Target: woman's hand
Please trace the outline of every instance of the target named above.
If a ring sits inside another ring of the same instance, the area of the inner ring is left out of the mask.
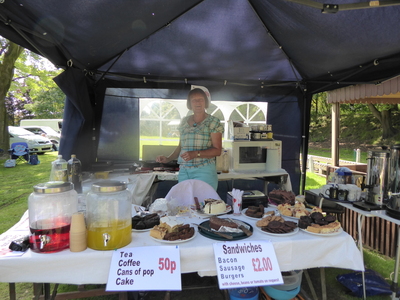
[[[186,152],[185,152],[181,154],[181,158],[185,161],[189,161],[195,157],[195,154],[193,154],[197,152],[195,151],[188,151]]]
[[[157,156],[156,158],[156,162],[162,163],[166,163],[170,162],[170,159],[169,159],[165,156],[160,155],[162,156]]]

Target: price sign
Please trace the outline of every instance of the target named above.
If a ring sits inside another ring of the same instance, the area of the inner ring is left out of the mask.
[[[225,289],[258,286],[283,284],[283,280],[272,243],[268,241],[250,241],[248,242],[241,241],[237,242],[214,243],[214,254],[218,275],[219,289]]]
[[[180,254],[178,245],[174,247],[168,246],[155,246],[153,247],[145,247],[127,248],[119,249],[113,252],[106,289],[108,291],[122,291],[165,290],[182,290],[180,266]]]

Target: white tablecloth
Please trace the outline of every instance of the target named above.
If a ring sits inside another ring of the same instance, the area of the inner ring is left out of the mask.
[[[99,251],[88,249],[82,252],[73,253],[68,250],[50,254],[40,254],[34,253],[29,250],[21,257],[10,257],[0,256],[0,282],[37,282],[75,284],[103,284],[107,282],[110,263],[113,251]],[[335,236],[326,237],[316,236],[300,231],[294,235],[286,237],[271,236],[254,229],[254,234],[245,241],[271,240],[275,250],[281,271],[286,271],[319,267],[332,267],[356,270],[365,270],[361,255],[352,238],[345,232]],[[216,275],[216,269],[212,244],[222,242],[207,238],[198,233],[193,240],[179,244],[181,260],[181,273],[198,272],[201,276],[208,275]],[[149,238],[149,232],[132,232],[132,241],[126,248],[166,245]],[[192,213],[192,217],[183,221],[193,223],[202,223],[204,219]],[[254,226],[256,221],[243,216],[238,216],[229,215],[234,218],[240,219]],[[20,234],[28,234],[27,222],[18,225]],[[0,238],[12,233],[11,229],[1,235]]]

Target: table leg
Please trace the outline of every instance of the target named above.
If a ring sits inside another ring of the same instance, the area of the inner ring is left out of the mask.
[[[320,269],[321,285],[322,296],[322,300],[326,300],[327,298],[326,286],[325,275],[325,270],[322,266]]]
[[[391,288],[392,290],[392,294],[391,298],[392,300],[396,299],[396,296],[398,288],[398,271],[399,267],[400,249],[400,244],[399,246],[400,240],[400,226],[397,226],[398,233],[397,235],[397,239],[396,254],[393,279]]]
[[[304,272],[306,279],[312,295],[313,299],[313,300],[317,300],[318,298],[314,288],[307,269],[305,269]]]
[[[361,214],[358,214],[357,220],[358,236],[358,243],[362,261],[364,261],[363,254],[362,232],[362,225],[365,218],[365,216]],[[366,296],[365,277],[365,273],[366,272],[362,271],[363,295],[363,300],[366,300]]]
[[[9,283],[9,299],[12,300],[16,300],[16,294],[15,283]]]
[[[165,295],[164,296],[164,300],[170,300],[170,291],[166,291]]]

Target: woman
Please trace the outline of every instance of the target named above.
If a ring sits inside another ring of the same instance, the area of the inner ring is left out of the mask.
[[[168,157],[162,156],[158,156],[156,160],[162,163],[167,163],[178,158],[178,163],[180,167],[178,178],[179,182],[189,179],[198,179],[208,183],[216,190],[218,186],[218,180],[216,168],[216,156],[221,155],[222,145],[222,136],[224,129],[219,119],[206,113],[206,108],[209,108],[210,100],[206,93],[201,88],[195,88],[189,92],[187,100],[187,108],[193,111],[192,115],[183,118],[178,128],[180,133],[180,139],[179,144],[175,150]]]

